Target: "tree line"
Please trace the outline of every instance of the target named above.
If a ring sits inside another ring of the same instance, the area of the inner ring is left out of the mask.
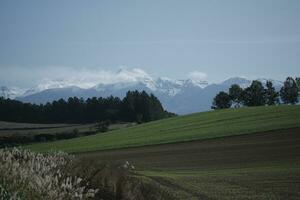
[[[15,100],[7,99],[3,97],[0,98],[0,120],[7,121],[33,123],[91,123],[109,120],[109,121],[114,122],[120,121],[125,122],[136,122],[141,123],[172,116],[175,115],[164,110],[159,100],[152,94],[148,94],[144,91],[141,92],[137,91],[128,91],[125,97],[121,100],[120,98],[111,96],[106,98],[100,97],[99,98],[95,97],[84,100],[83,98],[71,97],[66,100],[62,99],[44,104],[36,105],[38,104],[25,103]]]
[[[269,105],[282,104],[280,103],[287,104],[295,104],[299,102],[300,88],[300,78],[298,77],[294,79],[292,77],[288,77],[284,82],[279,92],[275,90],[272,81],[267,81],[264,87],[261,81],[256,80],[252,81],[251,85],[245,89],[241,88],[238,84],[233,84],[229,89],[228,93],[223,91],[219,92],[215,97],[213,101],[212,109],[220,109],[233,107],[248,106],[258,106]]]

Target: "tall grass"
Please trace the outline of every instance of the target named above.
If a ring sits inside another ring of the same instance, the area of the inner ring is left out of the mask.
[[[87,183],[85,183],[81,177],[75,177],[68,174],[67,169],[69,165],[73,160],[73,156],[61,152],[45,154],[35,153],[21,149],[14,148],[12,149],[0,149],[0,199],[42,199],[49,200],[58,199],[56,200],[65,199],[88,199],[93,198],[98,191],[98,189],[92,189],[88,187]]]

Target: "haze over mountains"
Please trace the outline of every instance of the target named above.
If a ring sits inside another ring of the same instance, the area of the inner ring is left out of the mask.
[[[74,80],[50,80],[46,81],[34,88],[24,90],[13,87],[1,87],[0,96],[14,98],[23,102],[37,103],[37,104],[50,102],[61,98],[68,99],[68,97],[78,97],[87,98],[96,96],[97,97],[106,97],[111,95],[123,98],[128,90],[144,90],[157,96],[166,110],[179,114],[186,114],[190,113],[210,110],[212,100],[219,91],[227,91],[232,84],[238,84],[242,87],[247,87],[251,82],[251,80],[239,77],[230,78],[220,83],[214,84],[209,84],[205,81],[198,79],[175,80],[168,78],[153,78],[143,71],[138,69],[128,70],[121,69],[117,72],[113,81],[107,82],[109,81],[104,82],[99,79],[99,83],[95,85],[82,87],[82,82]],[[278,81],[273,81],[276,89],[278,89],[282,86],[282,82]],[[267,79],[260,79],[264,83]]]

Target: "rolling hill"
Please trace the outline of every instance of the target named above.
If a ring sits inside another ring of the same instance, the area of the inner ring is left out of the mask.
[[[222,137],[226,136],[239,135],[274,130],[300,127],[300,106],[281,105],[283,106],[249,107],[250,108],[229,109],[198,113],[161,120],[105,133],[100,133],[95,135],[73,139],[47,143],[42,143],[30,145],[25,147],[37,151],[62,150],[68,152],[83,152],[100,150],[142,146],[199,140]]]

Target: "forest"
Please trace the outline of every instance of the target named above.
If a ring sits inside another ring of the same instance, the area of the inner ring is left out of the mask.
[[[106,98],[100,97],[99,98],[95,97],[86,99],[75,97],[71,97],[66,100],[62,99],[44,104],[39,105],[28,103],[24,103],[16,100],[6,99],[2,97],[0,99],[0,121],[22,122],[31,123],[91,123],[109,120],[111,122],[134,122],[141,123],[173,116],[175,114],[165,111],[159,100],[152,94],[148,94],[144,91],[141,92],[137,91],[128,91],[126,95],[123,99],[111,96]]]

